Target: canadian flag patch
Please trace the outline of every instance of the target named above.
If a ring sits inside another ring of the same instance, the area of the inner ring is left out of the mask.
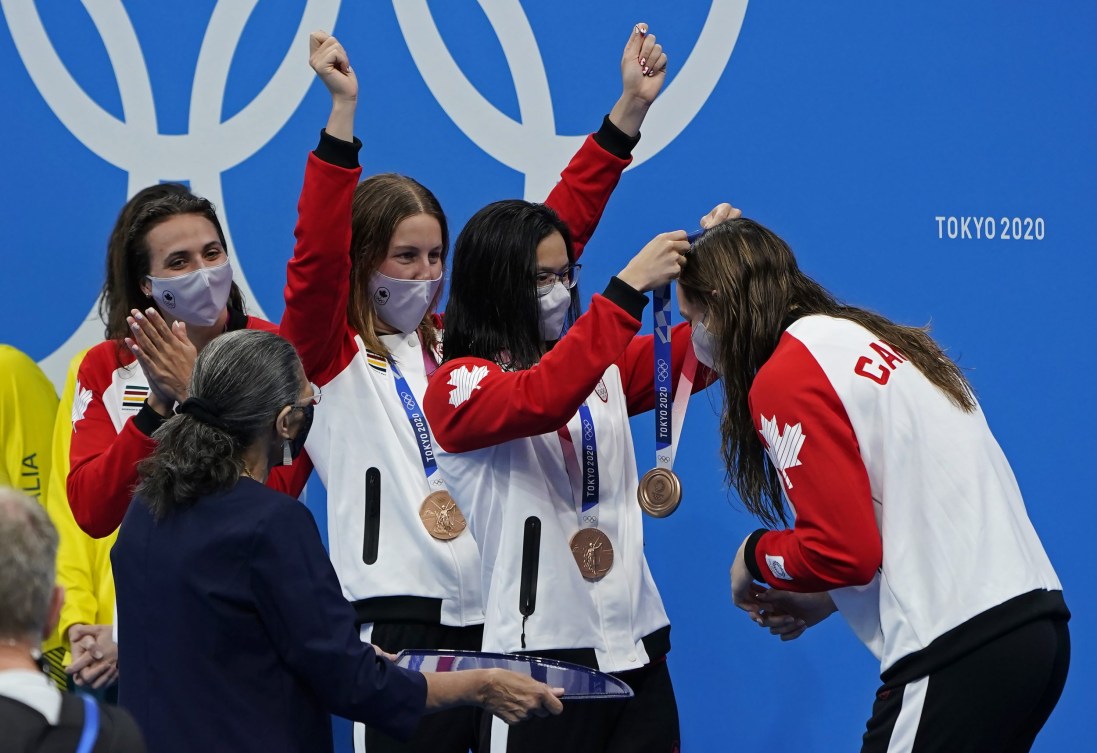
[[[453,388],[450,393],[449,402],[455,408],[469,400],[474,390],[480,389],[479,384],[488,374],[488,369],[485,365],[473,368],[465,366],[450,373],[448,382]]]
[[[798,457],[806,439],[800,423],[791,426],[786,423],[782,432],[778,427],[776,416],[768,420],[764,415],[760,415],[761,427],[761,434],[769,457],[774,466],[781,476],[787,488],[792,490],[793,484],[787,472],[791,468],[802,465]]]
[[[82,388],[79,380],[76,381],[74,393],[74,400],[71,413],[71,418],[74,432],[76,429],[76,423],[84,418],[86,410],[92,399],[93,395],[90,389]]]

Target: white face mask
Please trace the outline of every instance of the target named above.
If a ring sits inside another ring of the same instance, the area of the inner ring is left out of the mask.
[[[695,354],[699,362],[710,369],[717,370],[715,363],[716,343],[714,336],[707,329],[703,321],[698,321],[691,326],[691,340]]]
[[[185,274],[168,278],[148,277],[152,288],[151,296],[162,312],[186,323],[198,326],[211,326],[215,324],[225,309],[229,296],[233,279],[231,266],[227,260],[218,266],[201,268]]]
[[[372,277],[368,287],[369,295],[377,315],[382,321],[403,334],[415,332],[426,314],[443,279],[442,275],[433,280],[407,280],[392,278],[377,272]]]
[[[542,339],[546,341],[551,341],[559,339],[571,304],[571,291],[566,287],[558,282],[554,282],[548,290],[542,295],[539,290],[540,324],[540,331]]]

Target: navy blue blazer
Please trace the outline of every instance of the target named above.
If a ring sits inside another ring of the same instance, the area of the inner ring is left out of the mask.
[[[344,598],[311,514],[300,502],[244,477],[232,489],[199,499],[193,506],[155,521],[140,496],[130,505],[112,552],[118,611],[120,704],[131,712],[146,736],[150,751],[332,751],[330,712],[366,723],[402,739],[412,735],[425,707],[426,683],[423,675],[398,668],[360,641],[354,610]]]

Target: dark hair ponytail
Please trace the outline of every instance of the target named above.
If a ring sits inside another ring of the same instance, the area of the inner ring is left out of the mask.
[[[136,490],[157,518],[193,504],[200,497],[233,487],[243,469],[243,454],[248,447],[271,431],[276,416],[283,407],[297,402],[303,376],[297,353],[288,342],[275,334],[254,330],[240,330],[217,336],[200,354],[195,364],[190,384],[190,397],[181,407],[182,412],[166,421],[153,435],[159,444],[153,454],[137,466],[141,481]]]

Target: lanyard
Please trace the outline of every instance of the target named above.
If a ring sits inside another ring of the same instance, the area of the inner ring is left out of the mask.
[[[597,454],[597,444],[595,427],[589,407],[584,402],[579,408],[581,445],[580,452],[576,452],[569,427],[565,425],[557,431],[574,497],[574,491],[577,487],[581,491],[577,496],[576,505],[580,528],[597,527],[600,481]]]
[[[698,363],[691,342],[687,349],[676,392],[672,401],[671,394],[672,362],[670,288],[669,284],[653,291],[655,323],[654,356],[656,435],[656,467],[671,470],[673,466],[689,399],[693,389]]]
[[[428,483],[433,487],[444,490],[446,486],[442,477],[437,472],[437,465],[428,426],[423,412],[409,385],[397,366],[394,360],[390,358],[389,365],[394,377],[394,382],[397,395],[404,409],[417,443],[421,460]]]

